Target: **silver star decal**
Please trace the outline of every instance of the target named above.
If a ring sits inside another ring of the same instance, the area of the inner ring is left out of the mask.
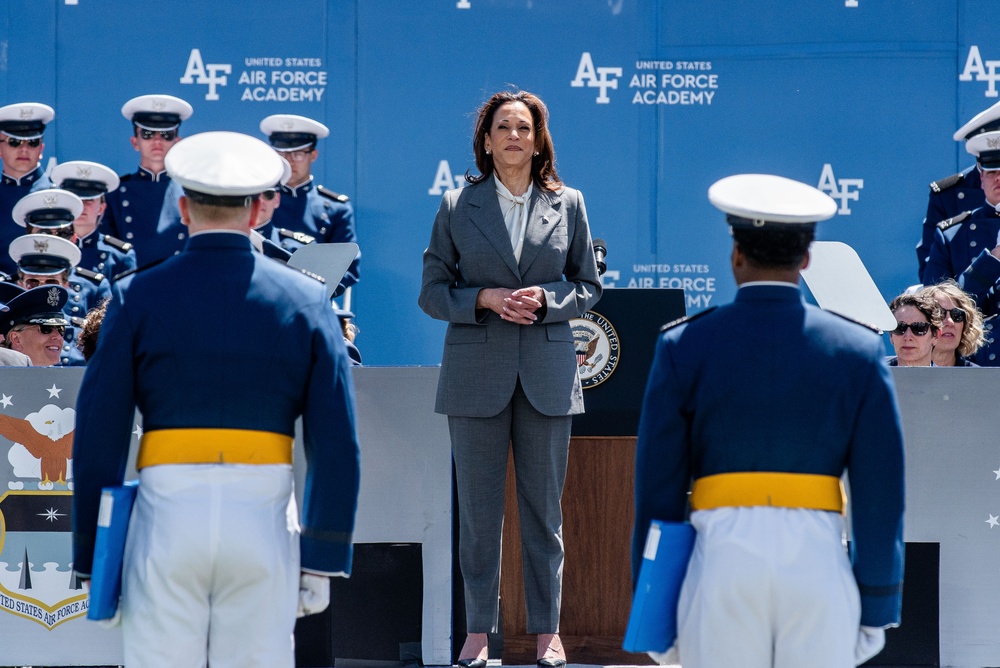
[[[55,522],[59,517],[66,516],[63,514],[58,512],[58,510],[54,508],[48,508],[45,513],[39,513],[38,516],[44,517],[47,521],[51,522]]]

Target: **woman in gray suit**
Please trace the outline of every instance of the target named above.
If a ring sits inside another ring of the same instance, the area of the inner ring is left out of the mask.
[[[445,193],[424,255],[420,306],[428,315],[448,322],[435,410],[448,416],[457,480],[460,523],[460,561],[465,582],[468,635],[458,661],[463,668],[485,668],[487,656],[487,633],[497,631],[501,540],[508,447],[513,453],[521,528],[528,633],[538,634],[537,664],[544,668],[565,666],[565,653],[558,636],[563,558],[561,499],[566,470],[572,415],[583,412],[583,400],[569,319],[582,315],[599,300],[601,288],[582,194],[559,182],[545,104],[531,92],[497,92],[480,108],[472,142],[479,176],[466,175],[469,187]]]

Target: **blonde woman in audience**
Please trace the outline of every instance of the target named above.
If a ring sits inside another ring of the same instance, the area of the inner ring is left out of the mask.
[[[968,294],[951,278],[937,284],[926,287],[917,294],[926,294],[936,301],[941,310],[942,319],[940,334],[934,347],[933,358],[934,365],[941,366],[978,367],[971,359],[985,343],[983,316],[972,297]]]
[[[940,333],[941,320],[940,309],[935,300],[928,295],[914,294],[904,294],[895,298],[890,305],[890,309],[893,313],[897,322],[897,328],[890,333],[890,339],[897,355],[888,360],[889,366],[931,366],[934,347]]]

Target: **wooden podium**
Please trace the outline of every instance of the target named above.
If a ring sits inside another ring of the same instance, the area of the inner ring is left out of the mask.
[[[662,325],[684,315],[684,296],[682,290],[634,289],[608,289],[584,322],[570,322],[580,341],[598,330],[613,332],[601,345],[592,346],[595,359],[611,340],[617,339],[617,350],[613,350],[615,368],[606,378],[600,378],[601,367],[612,355],[606,355],[590,370],[600,382],[584,389],[587,414],[575,418],[563,501],[565,557],[560,633],[570,662],[586,664],[653,664],[647,656],[628,653],[621,648],[632,599],[630,546],[634,513],[634,463],[636,434],[646,379],[653,356],[657,334]],[[508,465],[501,574],[502,661],[506,665],[532,665],[535,660],[535,637],[527,635],[521,563],[520,537],[512,461]]]

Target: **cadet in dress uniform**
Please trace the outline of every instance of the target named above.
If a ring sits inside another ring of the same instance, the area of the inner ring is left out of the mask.
[[[984,324],[986,344],[976,352],[973,361],[982,366],[1000,366],[1000,343],[996,334],[996,316],[1000,310],[1000,299],[997,294],[1000,277],[1000,174],[1000,130],[973,135],[966,144],[967,151],[977,157],[977,168],[981,175],[985,204],[980,208],[940,223],[936,232],[927,274],[927,279],[955,278],[961,287],[974,298],[986,319]]]
[[[881,338],[865,327],[805,303],[798,287],[816,222],[834,216],[836,203],[813,187],[776,176],[754,174],[729,177],[711,186],[708,198],[727,215],[734,239],[731,262],[739,289],[734,303],[666,325],[658,342],[640,419],[636,466],[636,521],[633,539],[633,573],[637,576],[650,520],[684,521],[690,491],[690,520],[698,534],[678,605],[678,638],[674,648],[685,668],[708,666],[846,668],[876,654],[884,642],[883,628],[899,624],[903,567],[903,444],[895,394]],[[847,470],[851,487],[852,558],[845,552],[841,475]]]
[[[14,239],[8,251],[18,264],[18,285],[29,290],[39,286],[56,285],[67,289],[68,297],[62,307],[67,319],[67,325],[63,334],[62,352],[56,364],[63,366],[82,366],[86,362],[76,344],[76,337],[79,325],[88,309],[81,292],[81,286],[89,284],[88,280],[77,278],[73,272],[73,263],[79,260],[79,251],[73,243],[61,238],[46,234],[30,234]],[[106,280],[103,288],[108,289]]]
[[[78,219],[84,205],[75,194],[59,189],[33,192],[18,202],[13,213],[14,222],[25,227],[29,235],[45,234],[60,237],[76,247],[77,243],[73,221],[66,219],[73,213]],[[110,297],[110,284],[105,275],[80,266],[82,251],[71,252],[63,243],[50,246],[50,252],[59,254],[62,259],[72,262],[64,285],[71,293],[66,314],[71,317],[84,317],[88,311]],[[18,272],[25,273],[24,268],[18,265]]]
[[[121,183],[118,189],[109,193],[106,199],[107,207],[102,226],[103,232],[133,245],[139,267],[175,254],[184,247],[188,230],[181,223],[175,201],[181,194],[180,188],[170,188],[170,178],[164,167],[165,156],[180,139],[179,129],[182,122],[193,114],[192,106],[178,97],[157,94],[139,96],[128,101],[122,108],[122,115],[132,123],[133,135],[130,140],[133,147],[140,155],[140,163],[137,172],[121,176]]]
[[[59,362],[61,352],[62,330],[69,324],[62,310],[67,298],[67,291],[59,286],[47,285],[21,292],[7,302],[5,312],[0,313],[0,333],[4,338],[2,346],[29,356],[32,366],[52,366]]]
[[[100,232],[97,228],[106,209],[106,194],[119,188],[119,177],[109,168],[98,163],[83,161],[69,161],[56,166],[49,176],[57,187],[75,193],[83,202],[85,208],[73,223],[77,244],[82,254],[80,266],[93,272],[104,274],[110,281],[122,273],[136,268],[136,256],[131,244]]]
[[[290,252],[276,242],[272,235],[277,233],[271,222],[274,212],[280,205],[281,200],[280,191],[281,187],[286,184],[291,176],[291,168],[289,163],[283,159],[283,174],[279,183],[259,195],[260,207],[251,237],[251,241],[255,248],[266,256],[284,263],[287,263],[291,256]]]
[[[10,242],[23,232],[12,224],[11,213],[15,204],[31,191],[49,187],[50,183],[41,166],[40,161],[44,147],[43,136],[46,125],[54,119],[54,110],[47,105],[29,102],[8,105],[0,108],[0,160],[3,164],[3,172],[0,178],[0,249],[7,248]],[[16,268],[4,254],[0,252],[0,271],[12,276]]]
[[[317,140],[329,136],[329,129],[319,122],[297,115],[279,114],[266,117],[260,124],[260,131],[267,135],[272,146],[291,164],[292,176],[281,189],[281,204],[274,213],[271,229],[260,230],[262,234],[291,252],[313,241],[324,243],[357,242],[353,210],[346,196],[315,184],[310,168],[318,157]],[[359,255],[348,269],[334,294],[335,298],[359,280]]]
[[[927,212],[923,224],[922,237],[917,249],[919,268],[919,275],[922,281],[933,243],[935,229],[938,223],[976,209],[985,203],[978,167],[974,165],[959,173],[930,184],[930,193]],[[954,141],[967,141],[977,134],[1000,129],[1000,102],[973,117],[953,134]]]
[[[184,189],[180,210],[192,233],[183,253],[119,279],[78,396],[74,452],[74,568],[82,578],[91,572],[101,488],[122,483],[138,407],[145,423],[137,461],[140,483],[125,552],[122,609],[125,665],[152,668],[210,665],[214,668],[291,668],[294,662],[292,636],[296,615],[323,610],[329,597],[329,576],[351,573],[352,537],[359,481],[359,452],[354,423],[354,397],[349,361],[323,284],[254,252],[248,237],[259,206],[258,194],[277,183],[282,170],[277,154],[258,139],[230,132],[208,132],[185,139],[166,159],[167,170]],[[301,537],[287,510],[293,498],[291,459],[295,422],[301,415],[307,464]]]

